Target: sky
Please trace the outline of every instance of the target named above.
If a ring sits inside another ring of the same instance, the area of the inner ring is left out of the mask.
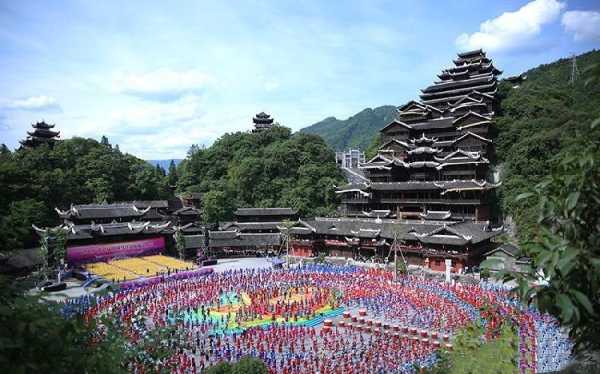
[[[115,1],[56,1],[0,1],[0,141],[15,149],[33,123],[42,120],[55,124],[63,139],[77,136],[98,139],[104,134],[122,150],[144,159],[184,158],[191,144],[208,146],[226,132],[251,130],[251,116],[264,110],[282,124],[296,131],[332,115],[343,120],[367,107],[402,104],[417,97],[420,88],[428,86],[442,69],[450,66],[456,52],[483,48],[507,77],[569,55],[600,48],[600,1],[516,0],[346,1]]]

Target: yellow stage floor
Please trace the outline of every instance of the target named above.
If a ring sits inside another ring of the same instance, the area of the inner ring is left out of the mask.
[[[190,270],[197,267],[192,263],[179,260],[171,257],[160,255],[154,255],[152,256],[138,257],[115,260],[104,262],[91,263],[86,265],[87,270],[108,280],[115,281],[123,281],[135,279],[142,277],[150,277],[168,273],[177,270]]]

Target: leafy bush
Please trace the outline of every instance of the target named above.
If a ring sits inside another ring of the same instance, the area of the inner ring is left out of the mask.
[[[510,325],[505,325],[501,328],[497,337],[491,340],[486,341],[482,340],[483,328],[477,325],[469,325],[463,329],[458,333],[453,341],[453,351],[441,351],[437,365],[433,368],[426,371],[432,374],[497,373],[518,373],[517,361],[518,357],[518,337]]]
[[[233,364],[226,362],[221,362],[206,369],[206,374],[268,374],[268,368],[264,362],[259,359],[251,357],[245,357]]]

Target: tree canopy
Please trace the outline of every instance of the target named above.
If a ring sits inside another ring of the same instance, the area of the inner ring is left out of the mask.
[[[271,130],[258,133],[238,132],[224,135],[208,148],[192,147],[188,156],[178,167],[178,191],[204,192],[203,205],[205,221],[215,222],[231,218],[234,210],[239,207],[291,207],[297,209],[301,216],[324,215],[334,213],[337,203],[334,186],[345,182],[336,166],[333,152],[319,136],[301,133],[292,134],[290,129],[280,126],[274,126]]]
[[[214,365],[210,367],[205,370],[206,374],[266,374],[269,372],[268,368],[264,362],[257,358],[248,356],[242,358],[237,362],[232,364],[228,362],[224,361]]]
[[[147,200],[167,197],[169,193],[166,176],[144,161],[131,155],[120,152],[118,147],[112,147],[106,138],[100,143],[93,139],[73,138],[57,142],[51,147],[44,145],[31,149],[20,149],[14,152],[4,149],[0,154],[0,211],[4,212],[0,219],[0,250],[18,249],[35,244],[31,228],[32,223],[41,226],[55,225],[59,223],[54,207],[65,209],[72,203],[112,202],[116,201]]]
[[[590,129],[591,122],[600,116],[600,87],[596,84],[586,84],[588,76],[582,76],[572,84],[568,81],[571,70],[571,59],[563,59],[556,62],[538,67],[525,73],[527,79],[515,89],[507,82],[502,82],[499,91],[501,102],[500,113],[495,117],[497,136],[495,141],[497,159],[502,171],[502,185],[499,190],[500,200],[504,215],[513,217],[518,229],[518,237],[525,239],[534,236],[538,226],[536,222],[537,214],[534,201],[516,201],[517,196],[528,191],[550,174],[557,164],[556,154],[578,153],[587,139],[600,139],[600,125]],[[576,57],[581,70],[600,63],[600,51],[594,51]]]
[[[516,90],[510,90],[502,104],[503,115],[499,122],[500,138],[498,153],[505,165],[504,205],[506,213],[514,215],[519,229],[519,237],[524,255],[532,258],[533,266],[530,274],[507,274],[507,279],[518,278],[520,296],[527,302],[535,301],[542,310],[554,314],[568,330],[580,350],[600,350],[598,315],[600,311],[600,225],[598,212],[600,208],[600,176],[598,164],[600,156],[600,73],[595,68],[600,62],[600,52],[590,52],[579,57],[578,61],[588,73],[573,83],[569,83],[570,61],[564,60],[532,70],[532,81]]]

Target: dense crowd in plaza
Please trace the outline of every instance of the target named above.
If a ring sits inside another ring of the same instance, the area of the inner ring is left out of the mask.
[[[522,372],[540,372],[558,369],[567,364],[572,346],[553,318],[519,304],[505,289],[491,284],[471,285],[452,285],[410,276],[393,281],[391,272],[329,265],[309,265],[289,270],[237,270],[209,274],[191,271],[188,275],[151,282],[135,284],[107,296],[96,297],[90,296],[68,301],[64,307],[65,315],[80,314],[88,321],[107,315],[117,318],[129,339],[135,342],[157,327],[177,327],[177,333],[172,335],[173,354],[169,359],[154,363],[158,367],[170,367],[181,373],[194,373],[222,361],[236,361],[245,356],[253,356],[262,359],[273,373],[412,372],[418,367],[431,367],[437,359],[436,350],[440,348],[451,349],[452,335],[472,321],[485,325],[486,337],[492,338],[502,324],[509,322],[517,327],[519,334],[519,365]],[[136,372],[136,363],[131,363],[130,369]]]

